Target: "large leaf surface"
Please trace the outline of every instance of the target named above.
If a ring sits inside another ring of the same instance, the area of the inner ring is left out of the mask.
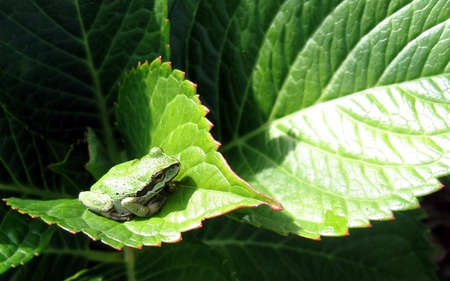
[[[369,220],[387,220],[393,218],[393,210],[413,209],[419,206],[417,197],[437,190],[442,186],[435,178],[449,173],[450,118],[449,73],[450,54],[448,50],[450,14],[450,2],[441,0],[427,1],[276,1],[265,3],[250,1],[199,1],[177,2],[172,13],[184,28],[181,32],[174,31],[173,50],[183,60],[174,62],[177,67],[188,69],[187,76],[199,83],[199,92],[206,105],[219,113],[213,116],[217,131],[212,131],[223,144],[221,149],[233,169],[259,191],[280,200],[285,209],[280,213],[269,212],[267,208],[234,212],[232,216],[285,234],[290,232],[309,237],[347,235],[349,227],[370,226]],[[183,20],[193,17],[196,25],[183,25]],[[218,15],[212,21],[208,14]]]

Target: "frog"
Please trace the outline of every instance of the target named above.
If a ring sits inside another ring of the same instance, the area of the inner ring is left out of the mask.
[[[128,221],[136,217],[150,217],[156,214],[161,210],[163,205],[168,198],[167,192],[161,192],[166,188],[169,192],[173,192],[173,187],[175,183],[173,179],[177,176],[180,169],[180,161],[174,157],[167,155],[160,147],[153,147],[148,154],[139,159],[131,160],[114,166],[91,187],[90,191],[84,191],[79,193],[79,199],[83,205],[93,212],[108,218],[118,221]]]

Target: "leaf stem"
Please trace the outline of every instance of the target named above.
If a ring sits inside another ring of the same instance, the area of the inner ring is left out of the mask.
[[[134,281],[136,280],[134,272],[134,249],[133,249],[130,247],[125,246],[123,249],[125,262],[128,279],[128,281]]]

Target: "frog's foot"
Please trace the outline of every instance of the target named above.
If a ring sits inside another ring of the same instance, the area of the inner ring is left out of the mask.
[[[164,189],[171,193],[173,193],[176,189],[176,188],[179,184],[181,182],[173,180],[171,181],[166,184],[166,189]]]
[[[160,194],[158,194],[151,198],[149,202],[144,205],[139,201],[143,200],[139,197],[131,197],[125,198],[121,201],[121,205],[125,208],[130,212],[138,216],[143,217],[149,217],[159,212],[167,199],[167,196]]]

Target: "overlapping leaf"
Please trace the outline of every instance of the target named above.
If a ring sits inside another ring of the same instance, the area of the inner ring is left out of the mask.
[[[266,208],[235,212],[231,215],[284,234],[290,232],[313,238],[323,235],[346,235],[349,227],[367,227],[370,220],[384,220],[393,218],[392,210],[414,209],[419,205],[416,198],[439,189],[441,184],[435,178],[449,173],[448,147],[450,143],[448,70],[450,55],[448,51],[450,8],[448,1],[314,1],[306,3],[295,1],[273,1],[269,4],[246,1],[237,3],[200,1],[197,5],[179,4],[187,13],[192,12],[196,25],[189,27],[189,40],[180,53],[185,60],[189,76],[199,83],[200,93],[206,104],[221,113],[217,116],[217,136],[224,144],[222,151],[234,170],[258,190],[280,200],[285,209],[282,213],[269,212]],[[177,43],[185,43],[183,33],[176,33]],[[218,14],[216,21],[212,21],[203,14]]]
[[[49,243],[38,256],[24,265],[8,271],[1,275],[2,280],[65,280],[75,272],[82,270],[86,267],[89,261],[95,260],[99,260],[99,253],[96,251],[89,251],[89,240],[80,235],[75,235],[67,232],[54,226],[49,228],[41,220],[33,220],[29,225],[34,227],[34,224],[39,223],[44,226],[46,230],[55,230]],[[116,256],[121,255],[118,253],[106,253],[101,256],[102,261],[117,260]],[[27,219],[20,219],[25,222]],[[14,212],[19,216],[24,216]],[[29,246],[28,250],[32,249]]]
[[[12,267],[16,267],[24,264],[30,260],[36,255],[40,254],[47,245],[55,229],[54,227],[49,227],[40,221],[24,217],[16,212],[11,210],[7,211],[4,211],[5,214],[2,219],[0,230],[0,250],[2,254],[0,257],[0,275]],[[1,206],[3,210],[7,208]]]

